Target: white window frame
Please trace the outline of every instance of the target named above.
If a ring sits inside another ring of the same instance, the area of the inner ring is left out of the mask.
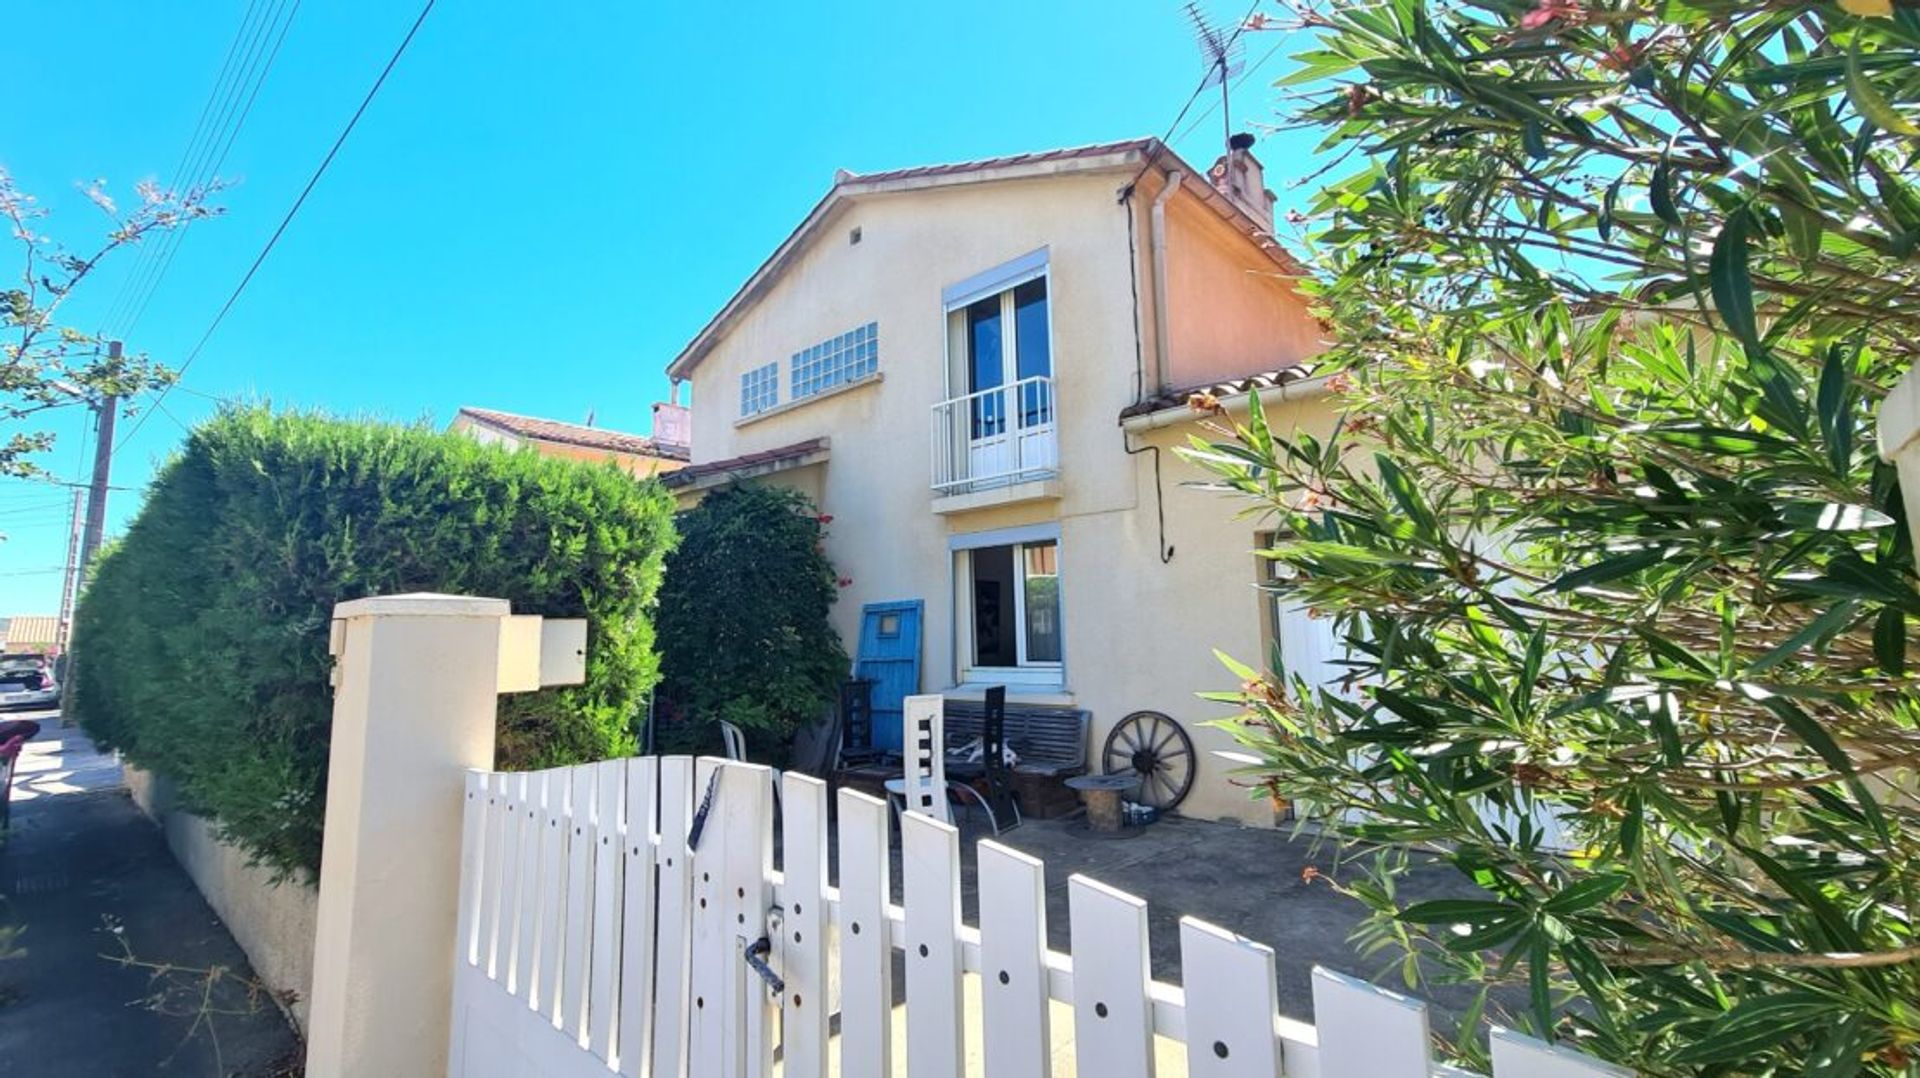
[[[1002,387],[1018,381],[1018,334],[1014,329],[1013,291],[1019,286],[1037,279],[1046,279],[1048,368],[1047,377],[1055,377],[1057,365],[1053,319],[1056,297],[1051,279],[1049,248],[1043,247],[944,288],[942,293],[943,337],[945,341],[946,399],[954,399],[974,392],[967,385],[971,364],[964,355],[957,363],[953,352],[956,314],[963,320],[965,309],[974,303],[997,295],[1001,296],[1002,342]],[[966,337],[964,320],[957,335],[963,342]]]
[[[1064,689],[1067,642],[1065,607],[1065,562],[1058,524],[1044,524],[949,536],[949,548],[952,553],[956,680],[962,684],[999,684],[1028,689]],[[974,665],[974,638],[972,552],[977,549],[1014,547],[1014,566],[1019,579],[1014,591],[1013,627],[1018,665],[1012,667]],[[1057,613],[1062,656],[1061,661],[1033,662],[1026,661],[1025,547],[1046,544],[1054,545]]]

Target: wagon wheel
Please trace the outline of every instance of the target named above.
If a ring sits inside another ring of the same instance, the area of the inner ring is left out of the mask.
[[[1160,712],[1141,711],[1126,716],[1110,732],[1104,744],[1103,767],[1107,774],[1133,772],[1141,776],[1141,785],[1133,798],[1139,802],[1162,810],[1171,810],[1180,804],[1192,787],[1195,771],[1194,749],[1190,737],[1177,721]]]

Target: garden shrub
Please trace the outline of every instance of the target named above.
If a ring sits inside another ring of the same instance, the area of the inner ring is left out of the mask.
[[[1319,130],[1331,174],[1302,216],[1329,352],[1316,359],[1343,421],[1326,439],[1266,426],[1261,409],[1223,419],[1192,455],[1275,527],[1273,592],[1333,617],[1344,646],[1338,671],[1236,666],[1234,731],[1257,761],[1242,776],[1323,812],[1326,834],[1360,854],[1338,882],[1371,913],[1355,938],[1362,954],[1391,956],[1405,981],[1477,985],[1475,1013],[1652,1075],[1915,1075],[1920,1061],[1920,635],[1920,584],[1899,475],[1878,454],[1876,413],[1920,356],[1920,8],[1881,1],[1778,5],[1701,1],[1311,4],[1316,47],[1298,56],[1296,121]],[[1400,881],[1431,858],[1454,867],[1479,896],[1418,901]],[[1468,1021],[1446,1057],[1485,1067],[1488,1051]]]
[[[424,429],[235,408],[193,432],[181,454],[162,470],[125,537],[100,559],[76,613],[74,709],[89,733],[139,766],[172,779],[186,807],[213,820],[224,837],[281,872],[316,871],[320,859],[331,709],[327,631],[335,603],[371,595],[426,591],[504,597],[517,612],[589,619],[586,684],[505,698],[500,707],[497,757],[502,768],[543,767],[631,753],[635,722],[658,675],[650,611],[673,535],[668,495],[613,469],[512,452]]]
[[[822,548],[825,521],[805,496],[789,489],[737,484],[714,492],[678,520],[684,541],[670,557],[658,615],[662,644],[662,747],[713,749],[720,744],[713,725],[722,719],[743,727],[758,754],[783,759],[794,730],[819,718],[848,671],[848,656],[827,617],[837,595],[836,575]]]

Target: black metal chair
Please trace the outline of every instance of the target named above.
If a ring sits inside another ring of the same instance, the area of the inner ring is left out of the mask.
[[[853,678],[843,682],[840,692],[833,771],[876,763],[884,757],[884,750],[873,744],[872,693],[874,683],[873,679]]]
[[[983,765],[987,791],[987,806],[997,834],[1008,827],[1017,826],[1021,821],[1017,800],[1013,793],[1010,771],[1005,759],[1006,687],[994,686],[987,689],[984,695],[984,714],[982,730]],[[1011,819],[1011,824],[1001,825],[1003,819]]]

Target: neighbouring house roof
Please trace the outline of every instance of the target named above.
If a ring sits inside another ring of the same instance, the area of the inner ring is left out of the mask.
[[[9,648],[25,645],[50,645],[58,642],[59,620],[57,616],[41,615],[37,616],[14,616],[5,620],[4,640]]]
[[[618,431],[486,409],[462,406],[458,413],[474,422],[521,437],[606,451],[656,457],[677,461],[686,461],[689,455],[688,447],[658,442],[651,438]]]
[[[830,443],[827,437],[817,437],[777,448],[692,465],[661,477],[662,484],[674,490],[694,490],[717,486],[736,479],[748,478],[822,462],[827,459]]]
[[[819,230],[851,201],[866,196],[981,183],[1110,170],[1157,168],[1163,173],[1180,172],[1193,181],[1182,185],[1224,220],[1255,242],[1286,274],[1305,277],[1307,272],[1274,240],[1271,221],[1259,222],[1208,182],[1207,173],[1187,163],[1157,138],[1146,137],[1068,148],[862,174],[840,169],[830,190],[666,368],[674,379],[687,378],[734,320],[757,301]]]
[[[1188,407],[1193,397],[1202,395],[1218,400],[1242,395],[1257,391],[1262,392],[1306,381],[1314,376],[1313,364],[1301,363],[1230,380],[1165,389],[1122,409],[1118,417],[1123,420],[1169,410]]]

